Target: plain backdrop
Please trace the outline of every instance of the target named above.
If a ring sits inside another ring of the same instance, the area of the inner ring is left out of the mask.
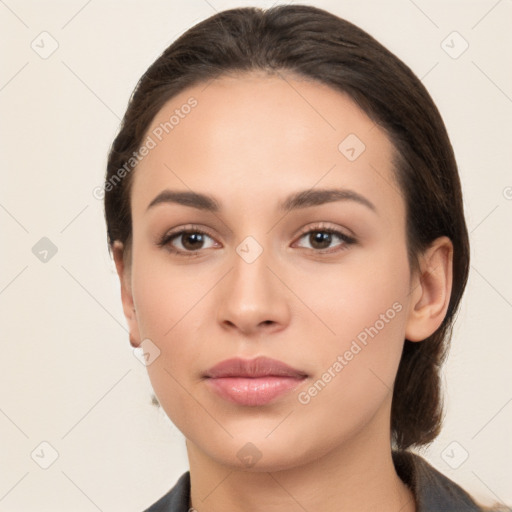
[[[58,1],[0,0],[0,142],[0,218],[2,231],[0,270],[1,357],[0,362],[0,511],[111,511],[140,512],[167,491],[188,467],[183,436],[151,402],[151,389],[145,368],[135,357],[130,346],[114,266],[108,254],[102,204],[92,193],[103,180],[108,148],[116,134],[129,97],[140,75],[176,37],[199,21],[225,8],[252,5],[268,7],[274,2],[211,0],[163,1],[64,0]],[[438,106],[449,131],[459,165],[472,247],[472,267],[448,359],[443,371],[446,417],[442,434],[421,454],[433,465],[484,503],[512,502],[512,390],[510,372],[512,357],[512,236],[511,223],[512,203],[511,146],[512,134],[511,1],[328,0],[306,2],[328,10],[362,27],[402,59],[423,81]]]

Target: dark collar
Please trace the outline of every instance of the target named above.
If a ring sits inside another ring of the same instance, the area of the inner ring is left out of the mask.
[[[481,512],[482,508],[477,504],[465,490],[437,470],[419,455],[408,451],[392,451],[392,457],[398,475],[412,491],[415,497],[417,512],[436,512],[440,511],[459,512]]]
[[[482,508],[461,487],[438,471],[420,456],[408,451],[393,451],[392,455],[394,464],[398,475],[411,489],[416,499],[416,512],[482,512]],[[172,489],[144,512],[188,512],[188,507],[190,495],[190,474],[188,470],[179,479]],[[512,509],[499,509],[511,511]]]
[[[146,510],[143,512],[188,512],[189,508],[190,494],[190,473],[188,470],[180,477],[173,488],[166,494]]]

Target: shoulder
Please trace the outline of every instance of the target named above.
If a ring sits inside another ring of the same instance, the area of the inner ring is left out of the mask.
[[[143,511],[145,512],[188,512],[188,508],[190,495],[190,472],[188,471],[181,476],[173,487],[162,497],[148,508]]]
[[[409,451],[393,451],[393,459],[398,475],[412,490],[416,499],[418,512],[436,512],[442,510],[449,510],[453,512],[512,512],[512,509],[502,505],[497,505],[493,507],[485,507],[477,502],[459,485],[437,470],[422,457]]]

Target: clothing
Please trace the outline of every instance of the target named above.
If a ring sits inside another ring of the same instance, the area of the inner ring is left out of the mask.
[[[485,511],[506,512],[512,512],[512,508],[488,508],[481,506],[474,501],[469,494],[458,485],[438,471],[419,455],[406,451],[393,451],[392,455],[397,474],[412,491],[415,497],[417,512],[481,512]],[[189,508],[190,488],[190,474],[188,470],[179,479],[173,488],[144,512],[188,512]]]

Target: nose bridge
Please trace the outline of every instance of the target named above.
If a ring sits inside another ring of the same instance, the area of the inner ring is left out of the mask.
[[[227,277],[222,290],[222,297],[220,298],[218,314],[220,323],[233,325],[245,332],[253,331],[263,325],[275,324],[285,324],[288,320],[288,307],[283,286],[268,267],[272,268],[272,249],[269,243],[265,245],[253,236],[247,236],[236,246],[232,256],[232,269]]]
[[[276,283],[271,282],[272,274],[267,267],[267,265],[271,266],[271,249],[266,245],[265,247],[252,236],[247,236],[236,248],[233,257],[233,268],[230,285],[232,294],[249,307],[262,309],[264,303],[269,304],[271,298],[274,294],[273,289]]]

